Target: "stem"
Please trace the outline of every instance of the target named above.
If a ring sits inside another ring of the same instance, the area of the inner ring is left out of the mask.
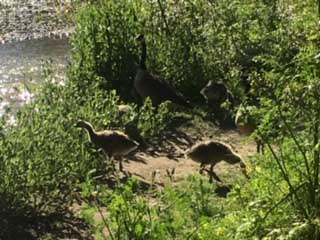
[[[157,0],[160,10],[161,14],[161,16],[165,24],[166,28],[168,34],[171,34],[171,29],[170,31],[169,25],[166,18],[164,9],[160,1],[161,0]]]
[[[292,196],[293,192],[290,191],[290,192],[279,201],[267,211],[261,221],[261,223],[265,221],[271,212],[272,213],[277,207],[278,209],[278,206],[285,202],[288,198]],[[301,184],[296,188],[295,187],[294,192],[298,191],[301,187],[305,185],[308,182],[305,182]],[[260,223],[253,231],[250,235],[251,236],[253,236],[256,232],[260,226]]]
[[[296,197],[297,201],[296,201],[301,211],[308,220],[309,218],[308,214],[307,212],[302,204],[302,201],[301,201],[292,184],[291,183],[289,176],[287,175],[286,174],[281,163],[281,161],[278,157],[269,143],[266,143],[275,160],[279,167],[281,172],[284,179],[287,183],[289,187],[291,195],[289,196],[293,195]]]
[[[120,194],[124,202],[124,205],[126,209],[125,212],[127,216],[129,223],[131,224],[133,223],[130,213],[129,207],[127,201],[127,199],[125,197],[123,192],[120,192]],[[129,235],[129,239],[133,239],[133,235],[132,230],[130,227],[129,225],[128,227],[127,221],[124,221],[124,224]]]
[[[191,238],[202,226],[206,224],[205,220],[204,222],[200,224],[190,233],[186,239],[187,240],[191,239]]]
[[[308,220],[309,218],[308,213],[302,204],[299,197],[295,192],[292,184],[291,183],[290,179],[285,169],[284,165],[275,152],[270,144],[263,136],[263,135],[259,129],[258,127],[257,129],[258,137],[260,137],[265,144],[266,144],[277,164],[285,181],[286,181],[288,185],[290,190],[296,198],[298,204],[301,211]],[[280,116],[280,118],[285,124],[289,131],[291,136],[294,140],[299,149],[303,155],[305,160],[306,165],[309,166],[304,152],[297,141],[290,127],[286,121],[281,111],[279,102],[277,102],[277,105]],[[249,114],[249,111],[245,107],[246,114]]]
[[[98,211],[102,219],[102,220],[108,231],[112,240],[116,240],[115,239],[113,235],[110,227],[104,216],[100,207],[99,204],[98,198],[95,199],[95,200]],[[104,239],[107,239],[104,235],[103,233],[102,235]]]
[[[294,193],[290,192],[288,194],[272,207],[268,210],[262,220],[263,221],[265,221],[269,214],[274,210],[281,204],[291,196]],[[295,187],[294,192],[297,192],[300,188],[306,184],[308,183],[306,182],[305,182],[301,184],[296,188]]]
[[[319,157],[319,151],[318,147],[319,139],[319,125],[320,109],[318,108],[317,107],[315,120],[314,127],[313,139],[313,143],[314,151],[313,149],[314,167],[314,187],[311,189],[312,203],[311,203],[316,211],[316,216],[318,216],[319,210],[317,207],[317,191],[319,187],[319,166],[320,162]],[[320,102],[319,97],[318,95],[316,98],[317,99],[317,103],[316,106],[319,106]]]
[[[299,142],[295,136],[291,127],[287,122],[284,116],[283,115],[282,111],[281,111],[279,103],[277,101],[277,107],[279,114],[280,118],[284,124],[289,133],[290,137],[291,136],[295,143],[301,153],[303,157],[305,166],[307,171],[307,175],[310,183],[312,183],[312,177],[309,164],[307,159],[306,154],[302,147],[299,143]]]

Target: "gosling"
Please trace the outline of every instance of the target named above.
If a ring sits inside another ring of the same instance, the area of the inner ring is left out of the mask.
[[[234,124],[234,119],[230,111],[229,110],[224,108],[223,104],[228,102],[230,104],[229,106],[232,110],[234,103],[234,98],[232,94],[222,82],[217,82],[209,81],[205,87],[200,92],[206,101],[207,104],[210,108],[214,114],[218,121],[221,127],[226,128],[231,128],[235,127]]]
[[[115,156],[121,156],[126,155],[136,149],[139,145],[137,142],[131,139],[125,134],[123,132],[112,130],[107,130],[96,132],[91,124],[88,122],[81,120],[77,122],[76,127],[84,128],[87,131],[90,141],[99,148],[103,150],[106,156],[111,159]],[[119,163],[119,171],[123,171],[122,161],[120,158]]]
[[[117,108],[118,110],[120,115],[123,115],[129,113],[132,109],[130,105],[122,104],[118,105],[117,104]]]
[[[209,105],[215,110],[221,110],[221,104],[228,100],[229,101],[233,104],[234,100],[234,98],[232,94],[223,83],[220,82],[216,83],[212,82],[214,81],[209,81],[206,86],[202,89],[200,93],[205,99],[208,104]]]
[[[225,161],[230,164],[235,164],[239,163],[243,174],[248,178],[249,178],[247,174],[246,166],[243,162],[242,158],[231,149],[231,147],[224,143],[217,141],[210,140],[212,141],[201,142],[193,146],[188,150],[187,149],[186,155],[193,160],[200,163],[200,173],[202,173],[205,167],[205,165],[210,164],[210,182],[212,182],[212,177],[219,182],[223,182],[219,178],[214,171],[214,167],[218,162]]]

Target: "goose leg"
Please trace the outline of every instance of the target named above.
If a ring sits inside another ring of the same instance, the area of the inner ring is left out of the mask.
[[[263,141],[259,138],[258,137],[254,140],[256,141],[257,149],[257,153],[261,153],[264,154],[264,145]]]
[[[108,166],[109,170],[112,174],[115,173],[115,165],[114,158],[111,153],[110,155],[109,153],[109,168]]]
[[[200,167],[199,173],[202,174],[204,170],[205,166],[206,165],[202,163],[201,162]]]
[[[102,168],[104,173],[109,171],[109,166],[108,162],[110,161],[110,157],[105,151],[104,154],[104,160],[102,164]]]
[[[122,158],[120,158],[119,161],[119,169],[121,172],[125,172],[123,170]]]
[[[211,183],[213,182],[213,178],[217,181],[222,183],[221,179],[220,179],[214,171],[215,162],[214,164],[213,162],[213,165],[212,163],[210,167],[210,171],[209,175],[210,173],[209,182]]]
[[[126,177],[131,176],[131,174],[123,169],[122,158],[120,158],[119,161],[119,171],[123,173]]]

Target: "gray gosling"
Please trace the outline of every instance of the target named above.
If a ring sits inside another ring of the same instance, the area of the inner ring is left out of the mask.
[[[200,163],[200,174],[204,169],[206,164],[210,164],[210,182],[212,182],[212,177],[219,182],[223,182],[219,178],[214,171],[214,167],[219,161],[224,161],[230,164],[235,164],[239,163],[243,174],[248,178],[249,178],[247,173],[246,166],[243,161],[241,157],[232,150],[231,147],[224,143],[217,141],[210,140],[210,141],[201,142],[193,146],[188,150],[187,149],[186,155],[193,160]]]
[[[235,124],[239,133],[242,135],[247,136],[251,135],[256,129],[257,127],[256,120],[249,114],[253,111],[254,107],[249,106],[245,109],[241,104],[240,106],[236,113],[235,120]],[[256,136],[255,138],[257,153],[264,152],[264,145],[262,139]]]
[[[205,99],[209,106],[213,107],[213,110],[221,110],[221,104],[228,100],[233,104],[234,100],[232,93],[228,90],[224,84],[220,82],[216,83],[210,80],[205,87],[203,87],[200,93]]]
[[[129,138],[127,135],[120,131],[112,130],[107,130],[96,132],[93,127],[90,123],[85,121],[79,120],[76,125],[76,127],[84,128],[88,132],[89,140],[99,148],[103,150],[106,156],[111,160],[115,156],[121,156],[126,155],[136,149],[139,145],[137,142]],[[119,171],[123,171],[122,161],[120,158],[119,163]]]
[[[144,99],[149,96],[153,105],[157,106],[163,102],[168,100],[173,102],[173,103],[187,107],[189,107],[189,104],[184,97],[170,86],[158,76],[150,74],[147,69],[146,64],[147,51],[145,38],[143,34],[141,34],[135,39],[140,43],[141,47],[141,57],[139,65],[134,81],[134,86],[138,94]]]

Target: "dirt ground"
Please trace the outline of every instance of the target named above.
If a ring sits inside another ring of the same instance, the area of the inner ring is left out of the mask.
[[[166,135],[150,148],[143,152],[137,152],[133,157],[129,158],[124,161],[124,169],[135,177],[149,181],[153,181],[158,184],[163,185],[169,178],[170,172],[174,171],[172,178],[173,182],[177,183],[188,176],[199,171],[199,164],[186,157],[183,153],[193,145],[206,140],[217,140],[229,144],[233,149],[236,152],[243,157],[244,161],[249,165],[248,158],[256,153],[256,145],[253,139],[240,135],[235,129],[229,130],[220,129],[213,124],[203,122],[198,124],[192,124],[191,127],[178,129],[166,137]],[[214,170],[218,175],[227,176],[231,173],[240,172],[239,166],[231,166],[224,162],[221,162],[216,165]],[[225,182],[229,182],[227,178]]]

